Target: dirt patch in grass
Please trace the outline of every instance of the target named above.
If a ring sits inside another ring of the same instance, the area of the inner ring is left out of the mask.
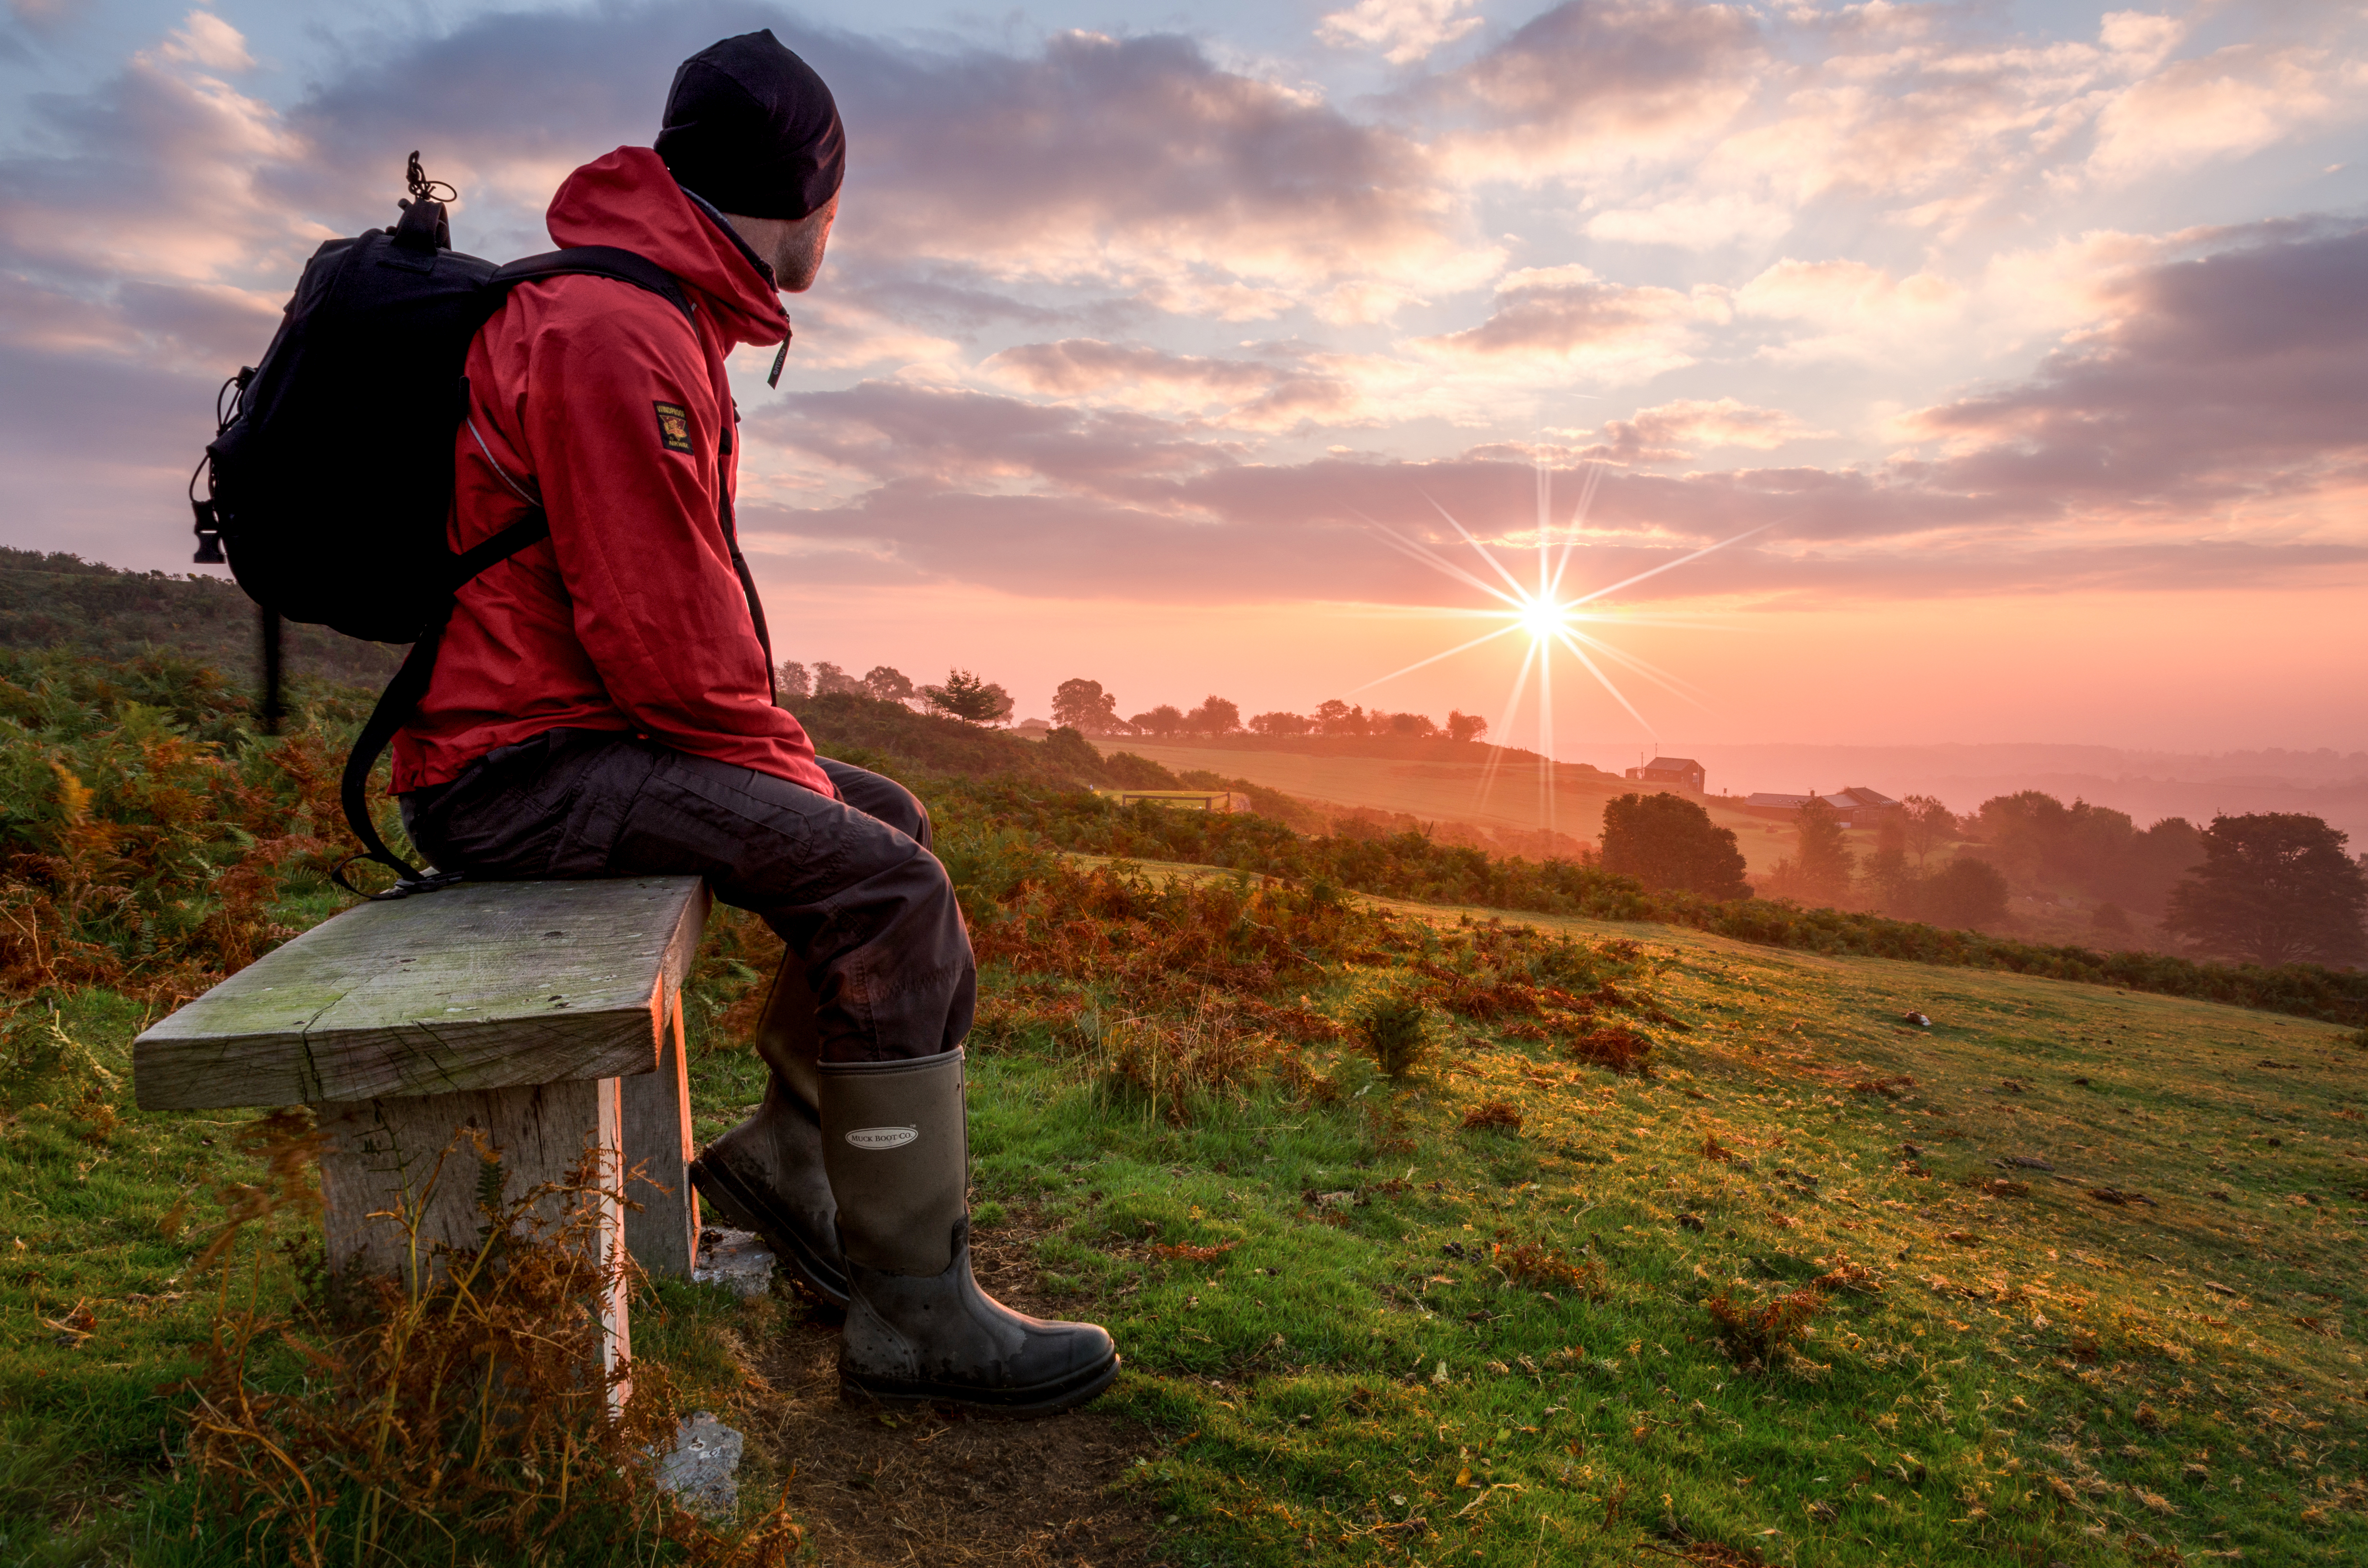
[[[837,1372],[837,1326],[827,1314],[809,1313],[754,1350],[755,1369],[772,1388],[744,1411],[754,1438],[795,1471],[788,1499],[818,1568],[886,1568],[890,1564],[1010,1565],[1017,1568],[1161,1568],[1148,1506],[1112,1490],[1124,1472],[1158,1446],[1150,1428],[1091,1408],[1038,1420],[1016,1420],[841,1398]],[[1010,1306],[1041,1316],[1077,1315],[1082,1307],[1039,1293],[1029,1253],[1038,1232],[1024,1223],[975,1237],[973,1264],[984,1288]]]

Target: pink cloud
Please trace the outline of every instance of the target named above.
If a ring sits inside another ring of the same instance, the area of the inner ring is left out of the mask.
[[[1694,455],[1683,447],[1738,448],[1766,451],[1796,440],[1831,434],[1815,430],[1784,410],[1748,406],[1731,397],[1713,401],[1680,400],[1640,411],[1630,419],[1608,421],[1601,432],[1602,441],[1574,455],[1580,459],[1613,462],[1622,466],[1684,460]]]
[[[2300,46],[2279,49],[2246,44],[2223,48],[2207,56],[2175,62],[2121,94],[2100,114],[2090,170],[2110,180],[2194,168],[2211,161],[2243,156],[2300,131],[2363,114],[2360,92],[2368,83],[2358,65],[2323,49]]]
[[[1444,153],[1461,177],[1552,178],[1591,165],[1620,166],[1699,144],[1727,124],[1752,99],[1765,46],[1759,21],[1743,6],[1645,0],[1602,5],[1573,1],[1539,15],[1476,60],[1418,88],[1419,98],[1445,119]]]
[[[1353,6],[1324,16],[1316,33],[1325,42],[1339,47],[1365,46],[1381,49],[1390,62],[1404,65],[1423,59],[1442,46],[1466,36],[1483,25],[1482,17],[1462,14],[1471,10],[1477,0],[1357,0]]]
[[[1479,325],[1426,340],[1424,346],[1440,357],[1524,363],[1548,372],[1580,367],[1609,377],[1645,377],[1689,363],[1699,327],[1725,320],[1729,311],[1722,290],[1700,287],[1688,293],[1666,288],[1622,286],[1605,281],[1582,265],[1516,270],[1499,281],[1493,312]]]
[[[1237,429],[1283,429],[1312,422],[1334,426],[1363,417],[1362,398],[1351,381],[1315,369],[1297,356],[1263,360],[1215,358],[1081,338],[1020,346],[990,356],[979,368],[988,378],[1019,392],[1060,399],[1087,399],[1146,412],[1198,413],[1216,424]]]

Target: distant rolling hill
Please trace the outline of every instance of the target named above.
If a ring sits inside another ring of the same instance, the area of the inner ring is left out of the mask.
[[[0,645],[21,648],[64,647],[77,653],[120,660],[152,650],[175,653],[208,664],[242,681],[259,685],[259,637],[256,607],[227,578],[124,571],[61,552],[47,553],[0,547]],[[289,678],[353,686],[382,686],[401,662],[401,647],[357,641],[315,626],[288,625],[283,637]]]
[[[1199,770],[1236,778],[1324,804],[1405,813],[1428,821],[1465,824],[1500,835],[1550,829],[1586,841],[1599,840],[1604,801],[1644,787],[1588,765],[1554,764],[1547,788],[1537,754],[1476,743],[1364,738],[1236,736],[1174,742],[1112,736],[1093,743],[1104,753],[1129,751],[1179,773]],[[1698,797],[1718,824],[1734,829],[1751,872],[1764,872],[1793,848],[1793,834],[1769,820],[1746,813],[1719,795]]]

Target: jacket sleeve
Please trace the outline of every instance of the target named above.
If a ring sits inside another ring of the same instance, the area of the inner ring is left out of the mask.
[[[640,732],[678,749],[771,772],[828,795],[833,792],[796,718],[773,704],[767,664],[719,517],[719,444],[727,410],[718,405],[700,347],[671,306],[608,280],[584,279],[602,291],[598,311],[571,312],[545,328],[532,347],[518,418],[541,490],[578,639],[615,704]]]

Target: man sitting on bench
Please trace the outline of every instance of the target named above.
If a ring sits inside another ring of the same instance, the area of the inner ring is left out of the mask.
[[[695,304],[691,322],[662,298],[610,278],[567,275],[518,286],[470,347],[450,545],[466,551],[541,505],[552,533],[461,588],[427,695],[395,744],[395,787],[412,838],[439,869],[505,880],[692,873],[705,877],[721,901],[760,914],[789,948],[755,1043],[772,1074],[758,1113],[700,1154],[692,1180],[716,1217],[761,1233],[817,1294],[847,1308],[840,1362],[843,1383],[879,1395],[1045,1413],[1088,1400],[1115,1378],[1119,1358],[1099,1326],[1030,1319],[985,1295],[969,1267],[962,1041],[972,1020],[975,975],[967,935],[921,804],[892,780],[817,756],[795,717],[774,704],[761,611],[734,536],[736,412],[724,363],[736,346],[786,344],[790,327],[776,290],[804,291],[815,280],[837,204],[845,141],[831,93],[806,63],[765,31],[725,40],[683,63],[655,148],[623,147],[573,172],[548,210],[555,243],[626,247],[667,268]]]

